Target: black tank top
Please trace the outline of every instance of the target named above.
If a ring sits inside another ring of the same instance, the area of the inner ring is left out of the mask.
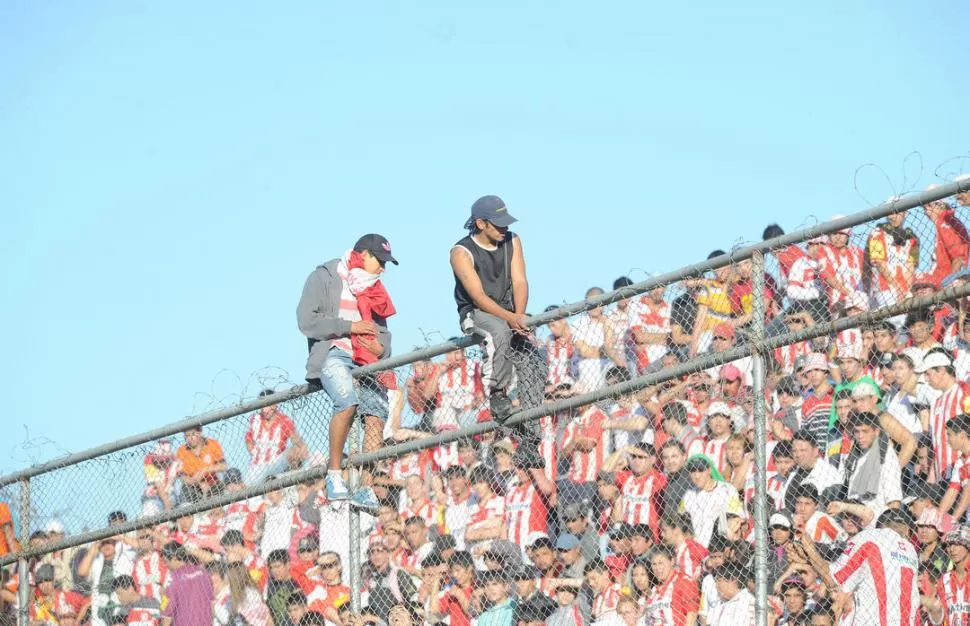
[[[508,232],[504,240],[493,250],[487,250],[473,240],[469,234],[454,245],[466,248],[471,255],[476,273],[481,281],[485,293],[504,309],[514,311],[511,275],[510,271],[514,236],[512,232]],[[464,317],[466,313],[477,307],[456,275],[454,294],[460,317]]]

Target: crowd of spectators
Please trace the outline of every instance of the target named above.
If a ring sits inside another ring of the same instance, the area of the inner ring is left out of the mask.
[[[322,481],[312,481],[151,528],[32,559],[27,572],[4,568],[0,619],[15,619],[19,584],[29,583],[31,624],[303,625],[312,624],[648,625],[753,624],[753,363],[747,357],[633,393],[540,419],[539,455],[525,453],[506,429],[427,448],[368,468],[362,473],[379,498],[379,510],[362,511],[353,530],[348,502],[328,502]],[[970,619],[970,525],[970,330],[962,301],[935,305],[871,325],[781,347],[767,361],[770,570],[769,620],[781,626],[895,622],[884,616],[912,611],[925,623],[967,624]],[[701,354],[723,352],[748,340],[753,308],[751,263],[744,261],[679,285],[683,293],[671,299],[663,288],[548,325],[548,337],[535,339],[548,358],[547,400],[565,398],[673,367]],[[765,276],[766,320],[769,333],[785,333],[926,294],[969,279],[970,237],[954,209],[970,206],[970,194],[960,194],[953,205],[937,201],[922,209],[936,232],[917,234],[905,226],[906,211],[891,215],[867,232],[863,247],[854,245],[849,229],[773,252],[779,271]],[[277,405],[252,414],[245,439],[249,463],[229,463],[219,442],[197,428],[184,432],[184,442],[159,441],[144,459],[143,515],[150,515],[326,461],[309,443],[309,424],[297,424]],[[458,350],[441,359],[416,364],[406,380],[383,377],[393,407],[383,433],[387,445],[489,421],[479,359]],[[350,532],[359,535],[361,611],[351,611]],[[0,556],[18,548],[9,509],[0,503]],[[56,518],[29,536],[31,546],[64,539],[65,528]],[[929,269],[919,272],[920,251],[933,243]],[[127,522],[126,511],[110,515],[109,526]],[[891,572],[879,570],[892,559],[905,563]],[[783,233],[773,224],[763,232],[766,240]],[[613,289],[632,284],[620,277]]]

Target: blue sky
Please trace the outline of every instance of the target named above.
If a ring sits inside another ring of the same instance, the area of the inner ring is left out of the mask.
[[[898,186],[904,157],[918,149],[926,166],[920,184],[932,183],[935,165],[968,149],[965,25],[970,11],[962,2],[674,3],[618,2],[361,3],[167,2],[38,2],[13,0],[0,4],[0,220],[7,254],[0,270],[5,431],[0,471],[176,420],[221,399],[259,391],[250,374],[267,368],[301,382],[306,344],[295,327],[295,308],[305,276],[314,266],[343,252],[364,232],[387,235],[401,264],[385,275],[400,314],[391,321],[396,352],[457,334],[447,254],[475,197],[499,193],[518,218],[532,282],[532,309],[581,298],[586,288],[631,272],[636,279],[704,258],[713,249],[756,239],[766,223],[779,220],[786,229],[867,207],[853,184],[858,165],[879,163]],[[858,179],[867,199],[880,202],[895,190],[873,169]],[[909,181],[920,172],[910,160]]]

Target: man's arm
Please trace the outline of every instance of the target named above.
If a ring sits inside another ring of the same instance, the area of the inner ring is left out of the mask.
[[[351,321],[343,320],[336,316],[328,317],[320,313],[319,309],[331,296],[322,278],[320,272],[314,271],[307,279],[299,302],[297,311],[298,325],[301,332],[309,338],[319,340],[331,340],[337,338],[351,336]]]
[[[493,315],[506,322],[513,328],[525,330],[525,315],[507,311],[498,304],[484,292],[480,279],[476,273],[470,254],[463,248],[457,246],[451,249],[450,258],[451,266],[455,275],[467,292],[477,308],[486,313]]]
[[[528,306],[529,288],[526,273],[526,269],[521,241],[518,236],[513,236],[513,250],[511,264],[511,275],[513,295],[513,300],[516,313],[525,315]]]

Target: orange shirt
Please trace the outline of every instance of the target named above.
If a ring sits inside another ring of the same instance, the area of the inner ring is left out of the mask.
[[[182,445],[177,452],[177,456],[182,465],[182,472],[191,476],[206,467],[220,463],[224,461],[224,455],[220,444],[215,439],[205,439],[202,447],[197,453],[189,449],[187,445]],[[209,482],[215,481],[215,475],[210,475]]]
[[[6,555],[12,551],[19,549],[19,545],[15,540],[12,546],[7,542],[5,528],[9,525],[12,532],[13,528],[13,523],[10,509],[6,503],[0,502],[0,556]]]

